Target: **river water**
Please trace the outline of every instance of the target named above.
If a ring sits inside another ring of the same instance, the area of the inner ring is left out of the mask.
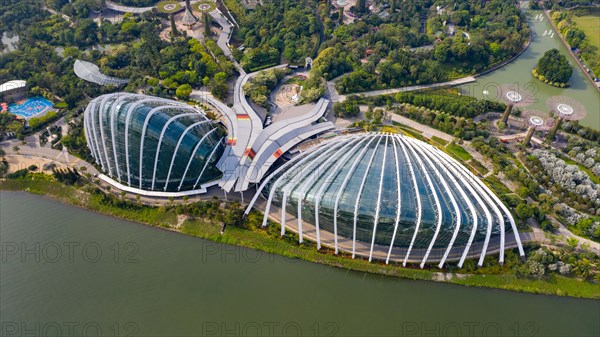
[[[535,102],[526,108],[544,111],[549,111],[546,102],[549,97],[559,95],[572,97],[582,103],[587,109],[587,116],[581,121],[582,125],[588,126],[600,130],[600,95],[570,55],[567,49],[562,43],[557,33],[552,30],[551,24],[541,11],[526,10],[533,35],[533,41],[527,50],[513,62],[487,75],[479,77],[477,81],[460,87],[463,94],[472,95],[479,98],[484,97],[483,92],[485,89],[490,93],[495,93],[493,87],[505,84],[513,84],[534,92]],[[573,66],[573,74],[571,78],[571,86],[567,88],[557,88],[544,83],[534,78],[531,74],[531,70],[536,67],[538,60],[544,53],[552,48],[556,48],[567,57]],[[535,19],[539,14],[543,17],[542,21]]]
[[[104,216],[35,195],[1,191],[0,196],[0,229],[3,261],[0,266],[0,318],[2,322],[1,336],[22,336],[28,331],[33,335],[89,336],[104,335],[167,336],[217,336],[226,335],[269,336],[274,335],[299,336],[424,336],[428,335],[469,336],[600,336],[600,301],[525,294],[496,290],[471,288],[431,282],[413,281],[349,271],[210,242],[139,224]]]

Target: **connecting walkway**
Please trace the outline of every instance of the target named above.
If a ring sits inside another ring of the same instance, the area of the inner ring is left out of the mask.
[[[368,97],[374,96],[385,95],[393,94],[401,92],[407,92],[430,89],[442,87],[449,87],[461,85],[474,82],[477,80],[474,76],[469,76],[467,77],[461,78],[450,81],[438,83],[434,83],[426,85],[421,85],[397,88],[354,93],[346,95],[339,95],[335,89],[335,85],[332,81],[328,82],[328,88],[332,97],[335,96],[339,102],[345,101],[349,95],[360,95]]]

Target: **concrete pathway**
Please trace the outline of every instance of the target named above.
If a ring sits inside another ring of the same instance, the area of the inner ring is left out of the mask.
[[[339,95],[335,88],[335,84],[332,80],[327,83],[327,86],[331,96],[337,95],[339,97],[337,101],[341,102],[346,100],[349,95],[360,95],[368,97],[374,96],[394,94],[400,92],[406,92],[443,87],[449,87],[456,86],[468,83],[475,82],[476,80],[474,76],[470,76],[446,82],[429,84],[427,85],[421,85],[397,88],[371,91],[354,93],[346,95]]]

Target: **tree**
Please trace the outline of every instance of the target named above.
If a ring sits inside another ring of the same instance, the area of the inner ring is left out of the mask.
[[[360,112],[360,108],[356,102],[347,101],[343,101],[345,102],[340,102],[335,104],[334,107],[334,112],[336,116],[341,117],[353,117],[357,116]]]
[[[19,153],[20,148],[18,147],[20,146],[14,145],[16,146],[12,146],[14,147],[12,148],[14,152]]]
[[[188,84],[182,84],[184,85],[180,85],[176,90],[176,96],[181,99],[187,100],[189,97],[192,91],[192,87]]]
[[[579,277],[586,279],[590,277],[592,274],[593,266],[591,262],[586,258],[582,258],[584,259],[577,260],[574,264],[572,272]]]
[[[534,210],[525,203],[521,203],[516,207],[516,211],[517,215],[520,219],[525,220],[532,217],[534,214]]]
[[[539,75],[544,76],[545,79],[552,82],[567,83],[572,75],[573,68],[565,56],[560,53],[558,49],[551,49],[542,56],[538,62],[536,70]]]
[[[1,158],[5,157],[6,153],[4,149],[0,149],[0,158]]]
[[[210,85],[210,90],[213,95],[218,98],[222,99],[226,97],[227,95],[228,88],[227,83],[227,74],[223,72],[216,73]]]

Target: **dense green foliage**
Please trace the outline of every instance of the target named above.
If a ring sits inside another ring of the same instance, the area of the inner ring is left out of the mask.
[[[597,44],[592,41],[593,39],[597,39],[597,36],[587,36],[585,32],[574,22],[573,17],[575,15],[591,15],[597,18],[600,14],[598,8],[594,7],[587,7],[567,12],[568,11],[553,11],[551,17],[552,19],[561,33],[565,38],[571,47],[579,50],[581,56],[590,67],[595,76],[600,76],[600,55]],[[594,20],[596,25],[598,24],[598,20]]]
[[[264,0],[262,6],[257,6],[254,10],[247,12],[239,5],[235,5],[235,1],[225,1],[229,8],[241,26],[236,32],[234,38],[240,41],[245,46],[245,52],[240,62],[242,67],[251,71],[267,65],[275,65],[281,62],[298,63],[304,63],[304,57],[312,56],[319,43],[317,18],[314,9],[317,0]]]
[[[355,101],[349,100],[347,100],[343,102],[339,102],[334,105],[334,112],[336,116],[349,118],[358,116],[360,112],[359,104]]]
[[[97,12],[101,10],[105,3],[105,0],[45,0],[48,7],[69,16],[73,17],[82,18],[86,18],[93,12]]]
[[[83,59],[96,63],[106,75],[131,79],[127,90],[134,91],[143,86],[148,94],[166,97],[176,96],[179,87],[179,97],[187,98],[192,87],[208,85],[215,96],[222,98],[227,94],[227,80],[235,74],[235,69],[214,41],[208,40],[203,44],[192,38],[182,38],[169,42],[160,39],[161,16],[151,13],[137,15],[125,14],[122,21],[114,23],[104,19],[100,26],[90,19],[71,17],[71,22],[58,15],[50,15],[40,8],[41,1],[10,2],[6,12],[2,12],[1,28],[17,32],[20,38],[18,50],[0,56],[0,82],[16,79],[27,79],[29,94],[44,96],[52,101],[63,100],[69,110],[81,109],[89,98],[118,89],[113,87],[102,87],[88,83],[76,77],[72,70],[74,59]],[[13,116],[0,113],[0,131],[11,131],[22,132],[21,123],[15,121]],[[70,6],[77,7],[78,0],[66,5],[58,1],[48,3],[49,8]],[[103,52],[89,48],[97,44],[111,46]],[[52,118],[47,118],[41,123],[32,122],[41,125]],[[27,22],[22,28],[19,22]]]
[[[113,2],[129,6],[139,7],[150,6],[155,4],[159,2],[159,0],[113,0]]]
[[[290,73],[289,68],[281,68],[279,69],[272,69],[259,72],[246,83],[243,88],[245,95],[249,97],[255,103],[266,108],[268,105],[268,98],[272,90],[283,77]]]
[[[334,37],[324,43],[318,57],[315,61],[315,67],[321,76],[331,80],[351,70],[350,74],[338,80],[337,86],[339,91],[343,93],[438,82],[479,72],[519,52],[522,48],[529,35],[529,28],[516,7],[514,1],[493,0],[484,3],[462,1],[456,2],[403,0],[401,9],[384,17],[373,14],[362,15],[362,20],[336,27],[333,20],[324,20],[326,32],[331,29]],[[443,32],[448,28],[443,26],[444,21],[451,22],[456,26],[458,33],[454,35]],[[434,4],[453,9],[445,12],[441,15],[428,9]],[[427,32],[422,32],[421,17],[427,17]],[[417,51],[409,49],[422,46],[430,46]],[[322,9],[320,13],[323,18],[328,11]],[[465,31],[470,37],[461,33]]]
[[[498,112],[503,111],[505,107],[501,102],[484,99],[478,100],[473,97],[457,95],[451,92],[439,91],[432,91],[434,92],[401,93],[395,94],[395,100],[399,103],[408,103],[417,106],[421,106],[436,110],[440,110],[459,117],[463,117],[472,118],[478,115],[493,111]]]
[[[546,82],[551,81],[549,82],[567,83],[572,75],[573,68],[565,56],[561,54],[559,50],[556,49],[552,49],[548,51],[539,59],[536,70],[539,79]]]
[[[59,117],[58,113],[54,111],[51,111],[42,116],[30,118],[27,122],[30,127],[34,130],[37,130],[42,126],[50,122],[55,120]]]

